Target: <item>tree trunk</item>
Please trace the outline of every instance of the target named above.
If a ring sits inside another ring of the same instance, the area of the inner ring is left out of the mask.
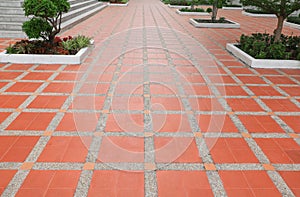
[[[278,21],[277,22],[277,26],[275,30],[274,29],[275,42],[280,40],[280,39],[282,32],[284,21],[285,17],[283,16],[277,16]]]
[[[217,17],[218,7],[218,0],[214,0],[213,4],[212,15],[211,20],[214,21],[215,21]]]

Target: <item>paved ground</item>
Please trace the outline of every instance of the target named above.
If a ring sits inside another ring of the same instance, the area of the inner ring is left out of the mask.
[[[276,21],[270,18],[257,20],[241,15],[240,11],[220,11],[220,15],[241,23],[241,30],[202,29],[193,28],[188,22],[188,17],[180,16],[157,0],[130,0],[130,6],[121,8],[110,7],[68,31],[64,35],[82,34],[92,36],[95,40],[95,48],[82,65],[28,65],[0,64],[0,195],[5,196],[161,196],[280,196],[300,196],[300,122],[300,70],[272,69],[251,69],[231,56],[224,48],[226,42],[235,42],[241,33],[262,32],[271,32]],[[300,33],[296,29],[285,28],[283,32],[296,35]],[[4,48],[13,40],[1,39],[0,48]]]

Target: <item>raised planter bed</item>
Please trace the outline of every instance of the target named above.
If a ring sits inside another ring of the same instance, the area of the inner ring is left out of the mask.
[[[298,29],[300,29],[300,25],[298,24],[285,21],[284,24],[286,26]]]
[[[177,13],[181,15],[195,15],[204,16],[211,15],[207,12],[185,12],[181,11],[178,9],[177,8],[176,13]]]
[[[124,7],[128,6],[128,2],[126,3],[109,3],[106,5],[111,6],[120,7]]]
[[[168,7],[173,8],[179,9],[184,8],[191,8],[191,6],[175,5],[168,4]]]
[[[277,16],[274,14],[260,14],[252,13],[244,11],[242,11],[242,14],[247,16],[256,17],[265,17],[270,18],[274,18]]]
[[[233,7],[227,6],[223,6],[222,9],[225,10],[243,10],[243,7]]]
[[[78,53],[74,55],[49,55],[29,54],[6,54],[6,50],[0,53],[0,62],[3,63],[8,63],[29,64],[81,64],[83,61],[87,56],[93,47],[93,45],[94,41],[91,41],[91,45],[78,51]]]
[[[194,26],[198,28],[240,28],[240,24],[230,20],[226,19],[229,23],[200,23],[196,21],[197,20],[191,18],[190,21],[190,23]]]
[[[229,43],[226,45],[226,49],[236,57],[242,61],[249,66],[255,68],[284,68],[299,69],[300,67],[300,61],[294,60],[280,60],[260,59],[256,59],[246,53],[237,47],[238,44],[233,44]]]

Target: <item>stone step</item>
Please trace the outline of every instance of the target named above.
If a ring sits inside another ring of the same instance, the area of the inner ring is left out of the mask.
[[[70,9],[69,12],[79,9],[83,7],[89,6],[90,5],[95,4],[98,2],[94,0],[87,0],[89,1],[78,2],[74,4],[72,4]]]
[[[0,1],[0,7],[7,7],[5,8],[9,7],[13,7],[18,8],[22,7],[23,2],[19,0],[20,1],[16,0],[11,0],[13,1]]]
[[[0,15],[0,21],[3,22],[18,22],[22,23],[27,20],[29,19],[23,15]]]
[[[26,34],[24,32],[20,31],[12,31],[4,30],[0,30],[0,38],[26,38]]]
[[[64,13],[62,18],[62,22],[65,22],[72,19],[73,18],[85,13],[86,12],[87,12],[101,6],[103,4],[101,3],[100,3],[96,1],[95,1],[96,3],[80,8],[79,8],[75,10],[67,12],[69,13]]]
[[[13,30],[22,31],[22,23],[5,22],[0,22],[0,29],[3,30],[10,30],[15,31]]]
[[[98,12],[108,6],[105,4],[100,3],[100,5],[99,5],[93,9],[92,9],[81,14],[69,20],[63,22],[61,26],[62,30],[63,31],[64,31],[83,21],[88,18],[95,14],[99,13]]]
[[[21,7],[19,8],[12,8],[4,7],[0,7],[0,13],[3,15],[24,15],[24,12],[22,8]]]

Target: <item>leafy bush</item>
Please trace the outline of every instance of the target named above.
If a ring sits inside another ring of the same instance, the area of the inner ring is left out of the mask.
[[[280,41],[275,42],[275,35],[270,35],[266,33],[256,33],[249,36],[243,34],[240,38],[240,43],[239,47],[245,52],[251,56],[258,59],[281,59],[300,60],[300,36],[289,36],[281,35]]]
[[[250,9],[245,9],[246,12],[254,14],[273,14],[270,12],[260,10]]]
[[[202,8],[188,9],[190,8],[181,8],[180,11],[185,12],[204,12],[206,11]]]
[[[62,13],[66,12],[70,9],[70,5],[67,0],[25,0],[23,6],[25,12],[25,16],[33,16],[29,21],[24,22],[22,28],[29,38],[37,38],[35,39],[41,38],[48,41],[52,44],[56,35],[60,32],[61,28],[61,21]]]
[[[178,5],[187,6],[191,5],[190,1],[184,0],[165,0],[163,1],[165,4]]]
[[[288,17],[287,20],[287,22],[296,23],[294,24],[299,24],[300,26],[300,17]]]
[[[85,36],[79,35],[75,37],[62,42],[62,45],[64,49],[69,51],[71,54],[75,54],[81,49],[89,46],[90,44],[91,38]]]

